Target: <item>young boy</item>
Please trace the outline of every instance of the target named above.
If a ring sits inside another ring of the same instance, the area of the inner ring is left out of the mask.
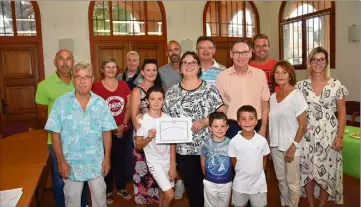
[[[148,89],[146,97],[149,109],[149,110],[143,117],[140,128],[137,132],[135,140],[135,149],[144,149],[147,163],[149,170],[157,183],[161,191],[160,194],[160,207],[170,207],[174,196],[173,186],[174,188],[174,180],[176,176],[175,157],[175,144],[156,144],[156,119],[167,118],[171,117],[161,111],[164,101],[165,92],[161,87],[154,86]]]
[[[228,128],[227,117],[223,112],[214,112],[209,115],[209,129],[212,134],[203,144],[201,148],[201,163],[203,174],[205,175],[205,179],[203,180],[204,186],[204,193],[205,207],[228,207],[231,195],[231,192],[233,175],[230,158],[228,156],[228,151],[230,140],[228,137],[225,137]]]
[[[254,131],[254,129],[257,123],[257,113],[254,107],[249,105],[245,105],[237,110],[237,120],[242,130],[237,135],[233,137],[229,145],[228,155],[231,159],[232,165],[235,169],[236,174],[233,181],[232,204],[237,207],[245,207],[249,200],[252,207],[262,207],[267,206],[267,185],[264,170],[266,166],[267,156],[270,152],[269,146],[265,138]]]

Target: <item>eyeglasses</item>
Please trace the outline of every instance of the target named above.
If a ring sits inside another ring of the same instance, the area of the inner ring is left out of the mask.
[[[182,66],[197,66],[198,64],[198,62],[197,61],[193,61],[191,62],[182,62]]]
[[[325,63],[326,62],[326,58],[318,58],[320,59],[315,58],[311,58],[310,62],[313,64],[320,63]]]
[[[93,76],[88,75],[84,76],[76,75],[78,76],[74,76],[74,79],[78,81],[80,80],[84,80],[82,79],[87,80],[91,80]]]
[[[216,47],[211,46],[209,47],[199,47],[196,49],[202,52],[206,50],[209,51],[214,49]]]
[[[250,51],[232,51],[233,56],[238,56],[238,57],[247,55]]]

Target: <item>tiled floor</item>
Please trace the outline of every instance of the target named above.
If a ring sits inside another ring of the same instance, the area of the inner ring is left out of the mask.
[[[360,180],[346,175],[344,175],[344,205],[337,205],[333,203],[329,203],[325,206],[330,207],[360,207]],[[280,205],[278,194],[277,183],[274,171],[271,165],[268,168],[268,207],[279,207]],[[156,207],[159,205],[137,205],[134,203],[134,199],[126,200],[118,196],[114,192],[115,198],[115,202],[107,207],[139,207],[143,206],[152,207]],[[48,189],[45,194],[44,203],[43,201],[42,207],[51,207],[55,206],[51,189]],[[188,207],[187,197],[180,200],[175,200],[172,205],[172,207]],[[299,207],[308,207],[307,199],[301,198],[299,205]],[[127,188],[129,192],[132,192],[132,186],[130,183]]]

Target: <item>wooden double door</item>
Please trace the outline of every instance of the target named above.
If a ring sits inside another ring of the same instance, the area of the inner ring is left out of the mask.
[[[121,73],[126,67],[126,54],[130,51],[135,51],[139,53],[140,59],[140,67],[144,59],[148,58],[157,59],[159,67],[167,63],[167,58],[165,51],[166,46],[166,42],[161,41],[149,42],[139,42],[119,41],[115,42],[110,42],[94,43],[94,56],[92,61],[93,63],[93,68],[96,80],[101,80],[101,73],[100,68],[102,61],[109,57],[117,58]]]
[[[1,100],[0,107],[0,118],[1,122],[0,127],[0,133],[2,133],[5,128],[15,126],[21,124],[31,127],[36,127],[36,111],[35,96],[37,84],[40,78],[39,69],[39,65],[38,44],[0,44],[0,96]]]

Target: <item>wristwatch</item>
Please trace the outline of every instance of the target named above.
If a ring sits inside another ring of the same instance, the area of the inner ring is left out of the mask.
[[[297,150],[299,147],[301,147],[301,143],[297,143],[296,141],[292,141],[292,142],[295,146]]]

